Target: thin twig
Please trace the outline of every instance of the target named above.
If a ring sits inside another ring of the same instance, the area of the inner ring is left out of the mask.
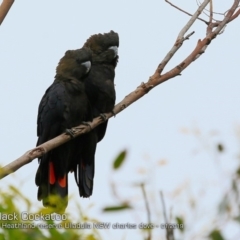
[[[213,14],[219,15],[223,15],[224,17],[225,13],[214,12],[213,10]],[[196,0],[196,1],[199,7],[200,3],[200,2]],[[205,11],[210,12],[208,9],[205,9]],[[227,9],[226,13],[228,11]],[[209,17],[209,16],[208,15],[208,17]]]
[[[144,183],[140,183],[142,184],[140,185],[142,190],[143,195],[146,209],[147,213],[148,223],[149,228],[148,229],[148,235],[147,240],[151,240],[152,239],[151,232],[152,232],[151,225],[151,214],[148,201],[145,189],[145,187]]]
[[[205,8],[202,13],[209,18],[210,18],[210,14],[208,14],[210,11]],[[198,7],[201,3],[201,2],[196,0]],[[212,20],[218,21],[216,19],[212,18]],[[209,2],[211,3],[212,0]],[[209,21],[208,24],[210,23]],[[207,12],[208,13],[206,13],[206,12]]]
[[[240,2],[239,0],[234,0],[234,2],[231,8],[227,11],[225,16],[223,20],[221,21],[214,22],[209,24],[209,26],[207,28],[207,36],[211,34],[215,34],[213,35],[216,36],[222,32],[222,31],[226,26],[226,24],[230,22],[236,18],[240,15],[240,10],[239,8],[237,12],[236,9],[240,7],[238,6]],[[216,28],[214,32],[213,29],[213,28]]]
[[[197,18],[198,17],[209,2],[211,0],[205,0],[202,4],[193,15],[187,23],[182,29],[179,33],[176,41],[173,47],[172,48],[167,54],[159,65],[157,70],[156,72],[160,75],[164,69],[167,64],[177,51],[182,45],[182,44],[184,40],[184,36],[189,29],[196,20]]]
[[[164,198],[163,193],[164,192],[160,191],[160,196],[162,204],[164,218],[166,225],[168,222],[168,220],[166,212],[166,208]]]
[[[190,16],[194,16],[193,15],[182,9],[173,4],[167,0],[164,0],[173,7],[186,14]],[[206,24],[207,24],[209,23],[205,20],[199,17],[197,17],[197,19],[205,23]]]
[[[229,23],[234,15],[235,10],[237,9],[240,2],[240,0],[234,0],[234,2],[232,6],[229,10],[224,19],[221,21],[217,27],[213,32],[213,34],[217,35],[218,34],[219,34],[226,24]],[[238,15],[236,16],[238,16],[240,12],[238,10]]]
[[[3,0],[2,4],[0,6],[0,25],[1,25],[3,21],[11,7],[14,2],[14,0]]]
[[[212,23],[213,19],[213,0],[210,0],[210,4],[209,9],[210,7],[209,14],[210,12],[209,19],[209,23]]]
[[[202,12],[206,6],[207,6],[210,1],[211,0],[205,0],[199,7],[197,10],[192,16],[188,22],[180,32],[178,36],[178,40],[179,39],[183,38],[184,35],[189,29],[193,24],[198,17]]]
[[[162,204],[164,218],[166,229],[166,236],[167,240],[174,240],[174,233],[173,228],[171,228],[170,229],[168,220],[167,216],[165,203],[163,193],[164,192],[160,191],[160,196]]]

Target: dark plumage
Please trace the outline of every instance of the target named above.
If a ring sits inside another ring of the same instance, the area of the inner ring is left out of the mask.
[[[108,32],[110,33],[101,34],[97,34],[90,37],[83,46],[90,48],[92,53],[92,63],[91,70],[84,82],[85,84],[85,90],[92,107],[93,117],[96,117],[103,113],[109,112],[113,110],[115,103],[115,90],[114,86],[115,68],[117,64],[118,58],[118,53],[119,39],[118,34],[113,31]],[[82,167],[78,177],[80,196],[89,197],[92,193],[93,189],[94,167],[94,154],[91,154],[92,158],[89,162],[92,164],[84,164],[84,157],[82,158],[83,164],[81,164]],[[105,134],[108,122],[107,121],[100,125],[88,134],[88,138],[85,142],[86,145],[91,146],[91,148],[95,150],[97,143],[102,140]]]
[[[66,52],[64,56],[60,61],[56,69],[56,74],[54,82],[46,91],[39,105],[37,123],[37,131],[38,139],[37,146],[57,136],[62,133],[67,129],[79,125],[83,121],[92,121],[92,115],[91,107],[84,89],[84,80],[89,72],[91,65],[91,51],[87,48],[83,48],[76,50],[70,50]],[[85,146],[83,136],[75,139],[54,149],[41,157],[39,160],[40,165],[36,174],[36,184],[38,187],[38,200],[42,200],[44,206],[49,206],[54,207],[60,211],[65,209],[67,205],[68,185],[68,180],[67,175],[69,171],[74,171],[76,175],[79,171],[79,167],[82,163],[81,156],[85,156],[90,150],[94,156],[95,152],[95,146]],[[87,156],[84,161],[89,161]],[[84,146],[87,149],[83,150]]]
[[[92,107],[93,111],[93,117],[96,117],[103,113],[110,112],[113,110],[115,103],[115,99],[116,99],[114,83],[115,73],[115,68],[117,64],[118,60],[118,55],[119,39],[118,34],[113,31],[108,32],[110,33],[101,34],[97,34],[90,37],[83,46],[90,48],[92,52],[92,64],[91,71],[87,77],[85,81],[85,89]],[[101,141],[105,134],[108,121],[100,125],[96,129],[98,137],[98,142]]]

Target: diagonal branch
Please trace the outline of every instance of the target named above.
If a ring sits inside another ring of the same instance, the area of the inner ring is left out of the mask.
[[[219,23],[217,27],[214,31],[213,34],[217,34],[215,35],[219,34],[226,24],[230,22],[234,14],[234,13],[238,7],[238,6],[240,2],[240,0],[234,0],[234,2],[232,6],[229,10],[224,19]],[[237,17],[238,16],[240,12],[239,11],[238,9],[238,13]]]
[[[211,0],[205,0],[199,7],[195,13],[192,16],[188,22],[183,28],[178,35],[177,39],[173,47],[172,48],[159,65],[157,70],[159,74],[161,74],[167,64],[173,56],[182,45],[184,40],[187,40],[183,38],[185,34],[193,24],[206,6],[209,2]]]
[[[239,0],[234,0],[234,2],[231,8],[227,11],[223,20],[222,21],[212,22],[209,25],[207,29],[207,35],[211,34],[213,32],[213,28],[216,28],[214,32],[216,35],[219,34],[226,25],[226,24],[230,22],[239,16],[240,12],[240,10],[239,8],[237,12],[236,9],[240,6],[238,6],[240,2]]]
[[[211,42],[220,32],[226,25],[229,22],[234,18],[239,17],[239,10],[235,12],[239,4],[240,0],[234,0],[234,3],[231,8],[226,15],[222,22],[221,20],[217,27],[213,32],[209,32],[206,37],[202,40],[198,40],[197,44],[194,50],[179,64],[175,67],[169,71],[160,76],[160,74],[165,66],[176,52],[181,46],[183,41],[184,41],[194,33],[191,33],[185,37],[183,36],[189,28],[197,18],[201,12],[210,0],[205,0],[190,20],[183,29],[179,32],[178,39],[179,39],[157,68],[154,73],[150,78],[147,83],[143,83],[139,86],[132,92],[126,96],[123,100],[116,105],[113,110],[116,115],[122,111],[136,101],[148,93],[151,89],[164,82],[168,80],[177,76],[203,53]],[[28,151],[22,156],[4,167],[0,169],[0,179],[4,177],[17,170],[24,165],[30,163],[34,159],[39,157],[53,149],[65,143],[72,138],[68,135],[64,133],[57,137],[39,146]],[[89,127],[85,125],[81,125],[73,128],[74,138],[90,131]],[[93,122],[89,123],[92,129],[102,123],[103,121],[99,116],[93,120]],[[112,117],[114,113],[106,113],[106,120]]]
[[[173,7],[182,12],[190,16],[194,16],[193,15],[182,9],[173,4],[169,1],[168,0],[164,0]],[[206,24],[207,24],[209,23],[205,20],[201,18],[197,17],[197,19],[205,23]]]
[[[14,2],[14,0],[3,0],[2,4],[0,6],[0,25],[1,25],[3,21],[11,7]]]

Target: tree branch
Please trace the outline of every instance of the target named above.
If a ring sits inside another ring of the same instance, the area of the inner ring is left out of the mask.
[[[209,23],[212,23],[213,19],[213,0],[211,0],[210,3],[210,8],[209,13],[210,11],[209,19]]]
[[[190,16],[194,16],[193,15],[182,9],[173,4],[167,0],[164,0],[173,7],[182,12]],[[201,18],[197,17],[197,19],[205,23],[206,24],[207,24],[209,23],[205,20]]]
[[[0,25],[1,25],[3,21],[11,7],[14,2],[14,0],[3,0],[2,4],[0,6]]]
[[[162,83],[168,80],[177,76],[203,53],[211,42],[221,31],[225,27],[227,23],[239,16],[240,10],[235,12],[239,4],[240,0],[234,0],[234,3],[224,18],[223,21],[219,21],[217,26],[214,31],[208,28],[209,32],[208,32],[206,37],[202,40],[198,40],[197,44],[194,50],[179,64],[169,71],[161,75],[161,73],[166,65],[176,52],[181,46],[183,42],[191,36],[194,32],[190,33],[185,38],[184,35],[200,14],[203,10],[210,0],[205,0],[200,6],[196,12],[185,26],[178,35],[177,41],[169,52],[158,66],[153,75],[149,79],[147,83],[143,83],[139,86],[132,92],[126,96],[123,100],[116,105],[113,110],[116,115],[149,92],[153,88]],[[0,179],[4,177],[17,170],[24,165],[30,163],[33,159],[38,158],[44,154],[72,139],[71,137],[65,133],[64,133],[59,136],[39,146],[28,151],[22,156],[11,163],[0,169]],[[74,138],[91,130],[87,125],[81,125],[73,128]],[[89,123],[92,129],[102,123],[103,121],[99,116],[93,120],[94,121]],[[112,117],[114,113],[106,113],[106,120]]]
[[[232,6],[229,10],[224,19],[220,22],[219,23],[217,27],[214,31],[213,34],[217,35],[218,34],[219,34],[226,24],[230,22],[234,14],[234,13],[238,7],[238,6],[240,2],[240,0],[234,0],[234,2]],[[238,16],[240,12],[239,11],[238,9],[238,13],[237,17]]]
[[[210,22],[210,23],[207,29],[207,35],[211,34],[213,32],[213,28],[219,28],[214,31],[216,35],[217,34],[220,34],[221,30],[226,26],[226,24],[230,22],[239,16],[240,12],[240,10],[239,8],[237,12],[236,9],[240,6],[238,6],[240,2],[239,0],[234,0],[234,2],[231,8],[227,11],[226,12],[224,19],[222,21]]]
[[[199,7],[195,13],[193,15],[188,22],[183,28],[178,35],[177,39],[173,47],[172,48],[159,65],[157,70],[160,75],[167,64],[173,56],[182,45],[185,39],[184,36],[185,34],[196,20],[206,6],[209,2],[211,0],[205,0]],[[193,31],[192,35],[194,33]]]

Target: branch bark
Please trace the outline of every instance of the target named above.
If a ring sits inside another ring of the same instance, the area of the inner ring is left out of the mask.
[[[11,7],[14,2],[14,0],[3,0],[3,1],[0,7],[0,25],[1,25],[3,21]]]
[[[134,91],[129,94],[120,102],[115,106],[113,111],[116,115],[149,92],[152,89],[158,85],[168,80],[177,76],[187,67],[200,56],[203,54],[207,47],[211,42],[221,31],[226,25],[228,23],[239,16],[240,10],[236,11],[239,4],[240,0],[235,0],[232,6],[226,15],[223,20],[218,22],[215,30],[213,31],[208,25],[206,37],[203,40],[199,39],[194,50],[179,64],[175,67],[162,75],[161,74],[164,69],[166,65],[177,51],[182,45],[184,41],[190,37],[194,32],[189,34],[184,37],[184,35],[196,20],[210,0],[205,0],[199,7],[198,9],[181,31],[178,35],[177,39],[172,48],[167,54],[162,61],[158,66],[154,74],[149,78],[148,82],[144,83],[137,87]],[[19,169],[21,167],[29,163],[34,159],[39,157],[66,142],[71,140],[70,136],[64,133],[59,136],[39,146],[28,151],[22,156],[11,163],[0,169],[0,179]],[[80,135],[86,133],[91,130],[89,126],[83,125],[71,128],[75,137]],[[88,122],[92,129],[102,123],[103,121],[99,116],[92,121],[94,122]],[[106,120],[112,117],[114,113],[106,113]]]

